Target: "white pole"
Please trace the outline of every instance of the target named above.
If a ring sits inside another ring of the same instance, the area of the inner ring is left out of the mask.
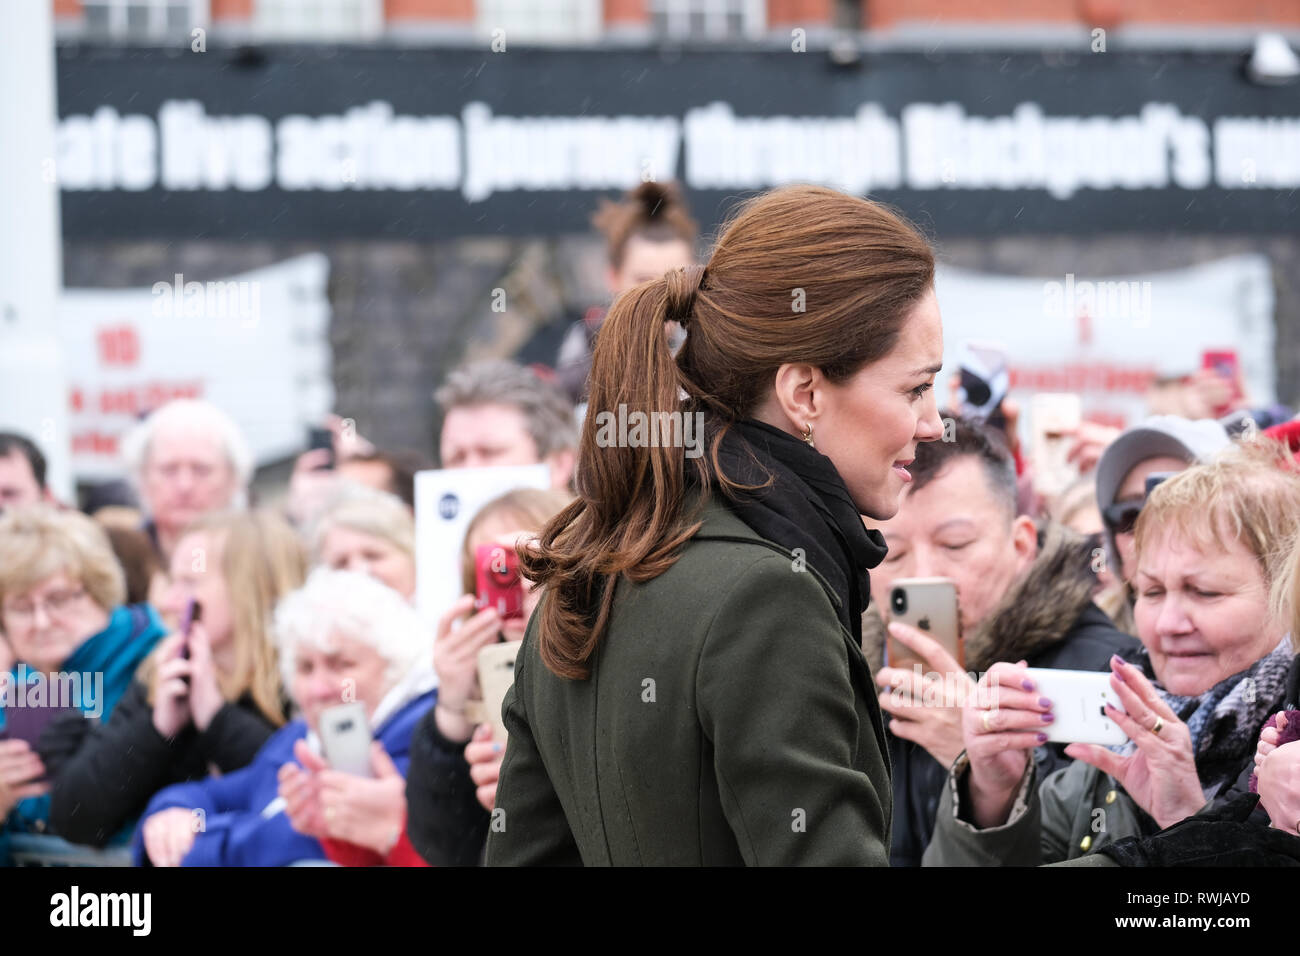
[[[66,378],[57,332],[57,314],[61,276],[59,202],[56,164],[56,107],[51,0],[24,0],[5,5],[4,28],[0,30],[0,99],[0,127],[5,145],[0,151],[0,429],[23,432],[40,446],[49,464],[48,482],[54,493],[67,502],[73,500]]]

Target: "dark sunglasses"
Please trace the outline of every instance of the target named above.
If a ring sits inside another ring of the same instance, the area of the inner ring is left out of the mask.
[[[1102,514],[1103,520],[1109,530],[1114,534],[1124,534],[1131,533],[1143,507],[1144,501],[1126,501],[1115,503],[1104,509]]]

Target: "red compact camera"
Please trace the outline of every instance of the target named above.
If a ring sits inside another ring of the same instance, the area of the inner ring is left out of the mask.
[[[513,547],[500,544],[484,544],[477,547],[475,552],[477,593],[475,606],[479,609],[494,607],[503,619],[523,618],[524,587],[519,571],[518,557]]]

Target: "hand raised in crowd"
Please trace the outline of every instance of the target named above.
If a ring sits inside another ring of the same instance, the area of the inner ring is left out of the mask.
[[[193,847],[197,831],[194,811],[181,807],[173,807],[155,813],[145,820],[143,830],[144,848],[149,859],[155,867],[179,867],[185,856]]]
[[[217,678],[217,673],[207,633],[202,623],[196,621],[191,626],[189,638],[190,689],[189,706],[194,725],[201,731],[205,731],[216,714],[225,703]]]
[[[1282,711],[1276,715],[1275,725],[1266,726],[1261,732],[1254,758],[1255,771],[1258,773],[1263,760],[1278,747],[1281,733],[1285,730],[1287,723],[1286,712]]]
[[[1121,434],[1121,429],[1093,422],[1085,421],[1071,431],[1073,440],[1067,455],[1067,461],[1076,465],[1080,475],[1087,474],[1095,469],[1107,447]]]
[[[943,646],[917,629],[900,622],[892,622],[887,626],[891,635],[919,656],[925,665],[922,674],[914,668],[883,667],[877,673],[876,682],[883,689],[879,698],[881,708],[893,717],[888,728],[896,736],[922,746],[942,766],[949,767],[963,749],[961,713],[967,697],[975,692],[977,685]]]
[[[319,795],[319,778],[312,768],[325,766],[324,761],[312,752],[304,741],[297,741],[293,747],[300,764],[289,762],[282,765],[278,772],[278,794],[286,803],[285,812],[292,826],[296,831],[319,840],[327,836]]]
[[[280,771],[280,794],[286,801],[286,812],[294,828],[310,836],[340,840],[370,849],[382,856],[388,853],[400,838],[406,815],[405,780],[378,740],[371,744],[371,767],[374,777],[362,777],[336,770],[300,740],[295,743],[294,752],[302,766],[287,764]]]
[[[310,523],[317,517],[338,483],[338,475],[330,468],[331,454],[330,449],[318,448],[304,452],[296,459],[291,475],[285,508],[291,522],[300,527]],[[324,423],[332,434],[333,460],[339,462],[375,452],[375,446],[356,431],[353,422],[331,413]]]
[[[1257,787],[1261,805],[1268,814],[1272,827],[1296,834],[1300,831],[1300,741],[1292,741],[1270,750],[1257,764]]]
[[[297,457],[290,477],[285,509],[290,521],[300,528],[309,524],[323,509],[330,496],[338,485],[338,476],[329,466],[331,455],[329,449],[317,448],[305,452]]]
[[[1138,748],[1132,755],[1120,756],[1105,747],[1093,744],[1071,743],[1065,751],[1068,756],[1089,763],[1118,780],[1130,797],[1163,828],[1197,813],[1206,803],[1194,760],[1190,731],[1160,696],[1138,667],[1112,656],[1111,685],[1124,705],[1125,713],[1107,703],[1107,716],[1123,729]]]
[[[470,775],[477,788],[476,795],[480,804],[490,813],[495,807],[495,798],[500,771],[505,754],[505,744],[493,740],[491,723],[483,723],[475,729],[472,740],[465,749],[465,758],[470,766]]]
[[[154,681],[153,725],[161,737],[168,739],[175,737],[191,721],[189,676],[191,672],[191,662],[181,656],[186,640],[181,634],[174,634],[163,640],[157,653],[157,668]]]
[[[451,742],[469,741],[475,724],[466,716],[465,708],[470,699],[478,697],[477,658],[480,650],[498,639],[501,629],[501,617],[495,608],[487,607],[470,617],[464,617],[474,610],[475,595],[467,594],[459,598],[439,620],[434,647],[434,668],[440,681],[435,718],[440,732]]]
[[[969,697],[962,713],[963,740],[970,763],[969,791],[972,821],[982,828],[1001,826],[1006,822],[1031,758],[1029,751],[1046,742],[1045,727],[1052,722],[1051,702],[1039,694],[1034,683],[1026,674],[1027,662],[1022,660],[1015,664],[1000,662],[993,665],[979,681],[977,693]]]
[[[41,796],[48,792],[48,783],[38,782],[45,774],[45,768],[40,758],[24,739],[0,740],[0,818],[6,816],[18,802],[29,797]]]

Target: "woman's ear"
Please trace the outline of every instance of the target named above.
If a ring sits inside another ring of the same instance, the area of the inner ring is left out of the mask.
[[[784,422],[768,422],[796,435],[802,433],[805,423],[814,422],[821,411],[818,390],[821,380],[820,372],[812,364],[783,364],[776,372],[773,398],[775,406],[771,411],[779,412]]]

